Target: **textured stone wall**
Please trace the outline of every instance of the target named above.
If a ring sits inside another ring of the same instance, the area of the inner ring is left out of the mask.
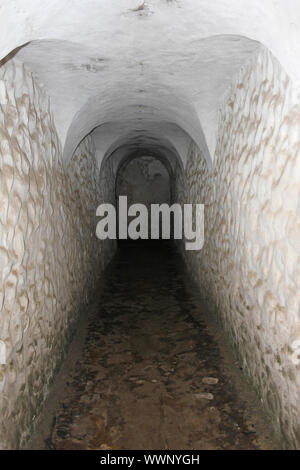
[[[243,368],[255,385],[265,406],[272,413],[277,427],[281,432],[288,447],[300,447],[300,261],[300,196],[300,100],[288,77],[274,58],[267,51],[263,51],[243,68],[226,96],[220,112],[219,127],[214,169],[210,173],[203,157],[193,144],[190,150],[184,177],[177,185],[177,197],[183,202],[205,203],[205,245],[201,252],[185,252],[188,266],[199,284],[202,294],[219,314],[240,358]]]
[[[116,206],[115,179],[115,175],[113,163],[112,159],[108,158],[107,160],[100,165],[100,168],[97,172],[98,177],[97,177],[99,192],[99,199],[100,203],[108,203],[112,204]],[[101,241],[100,245],[101,249],[101,270],[104,268],[111,258],[115,250],[116,250],[117,244],[115,240],[106,239]],[[97,222],[101,219],[97,218]]]
[[[95,237],[95,209],[101,198],[98,182],[95,154],[92,139],[88,136],[77,149],[67,169],[62,166],[61,149],[46,94],[23,66],[15,60],[11,60],[0,68],[0,300],[0,338],[2,362],[7,362],[0,365],[0,448],[17,448],[23,445],[32,428],[47,394],[56,369],[63,357],[83,300],[87,301],[100,268],[109,257],[105,246]]]

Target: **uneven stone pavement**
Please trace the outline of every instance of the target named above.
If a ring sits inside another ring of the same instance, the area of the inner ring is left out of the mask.
[[[258,401],[243,378],[239,369],[207,319],[197,295],[193,295],[186,287],[189,281],[181,260],[176,251],[166,243],[149,243],[125,243],[106,271],[104,280],[85,318],[86,328],[80,325],[69,354],[48,398],[42,415],[28,448],[35,449],[139,449],[147,450],[180,449],[271,449],[278,448],[272,435],[271,425],[262,412]]]

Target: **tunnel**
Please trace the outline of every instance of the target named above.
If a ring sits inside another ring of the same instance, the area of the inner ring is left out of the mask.
[[[70,1],[12,0],[2,2],[0,13],[0,153],[1,168],[0,317],[0,449],[77,449],[88,450],[137,449],[300,449],[300,223],[299,219],[300,197],[300,7],[298,1],[248,0],[76,0]],[[97,207],[110,203],[119,213],[119,196],[126,196],[128,204],[204,205],[204,243],[200,250],[186,250],[185,238],[163,237],[160,227],[157,239],[96,238]]]

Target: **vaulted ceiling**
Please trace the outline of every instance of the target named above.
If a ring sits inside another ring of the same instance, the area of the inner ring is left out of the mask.
[[[296,83],[299,77],[300,50],[300,4],[298,0],[144,0],[47,0],[11,0],[0,7],[5,23],[0,26],[0,50],[3,57],[16,48],[15,56],[27,65],[49,93],[56,124],[63,147],[65,159],[69,159],[79,142],[92,130],[100,159],[122,146],[133,150],[164,148],[178,154],[183,159],[191,139],[201,147],[209,164],[213,161],[216,140],[218,109],[225,92],[242,65],[262,47],[268,47],[279,60]]]

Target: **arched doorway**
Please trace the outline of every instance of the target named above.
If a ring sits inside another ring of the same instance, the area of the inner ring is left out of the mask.
[[[116,190],[117,210],[119,214],[119,196],[126,196],[128,207],[134,204],[141,204],[145,205],[148,211],[148,234],[150,238],[151,214],[151,204],[171,204],[172,198],[170,170],[160,158],[150,155],[128,158],[119,168],[116,179]],[[134,217],[128,216],[127,222],[128,226]],[[159,228],[159,235],[161,239],[161,225]]]

